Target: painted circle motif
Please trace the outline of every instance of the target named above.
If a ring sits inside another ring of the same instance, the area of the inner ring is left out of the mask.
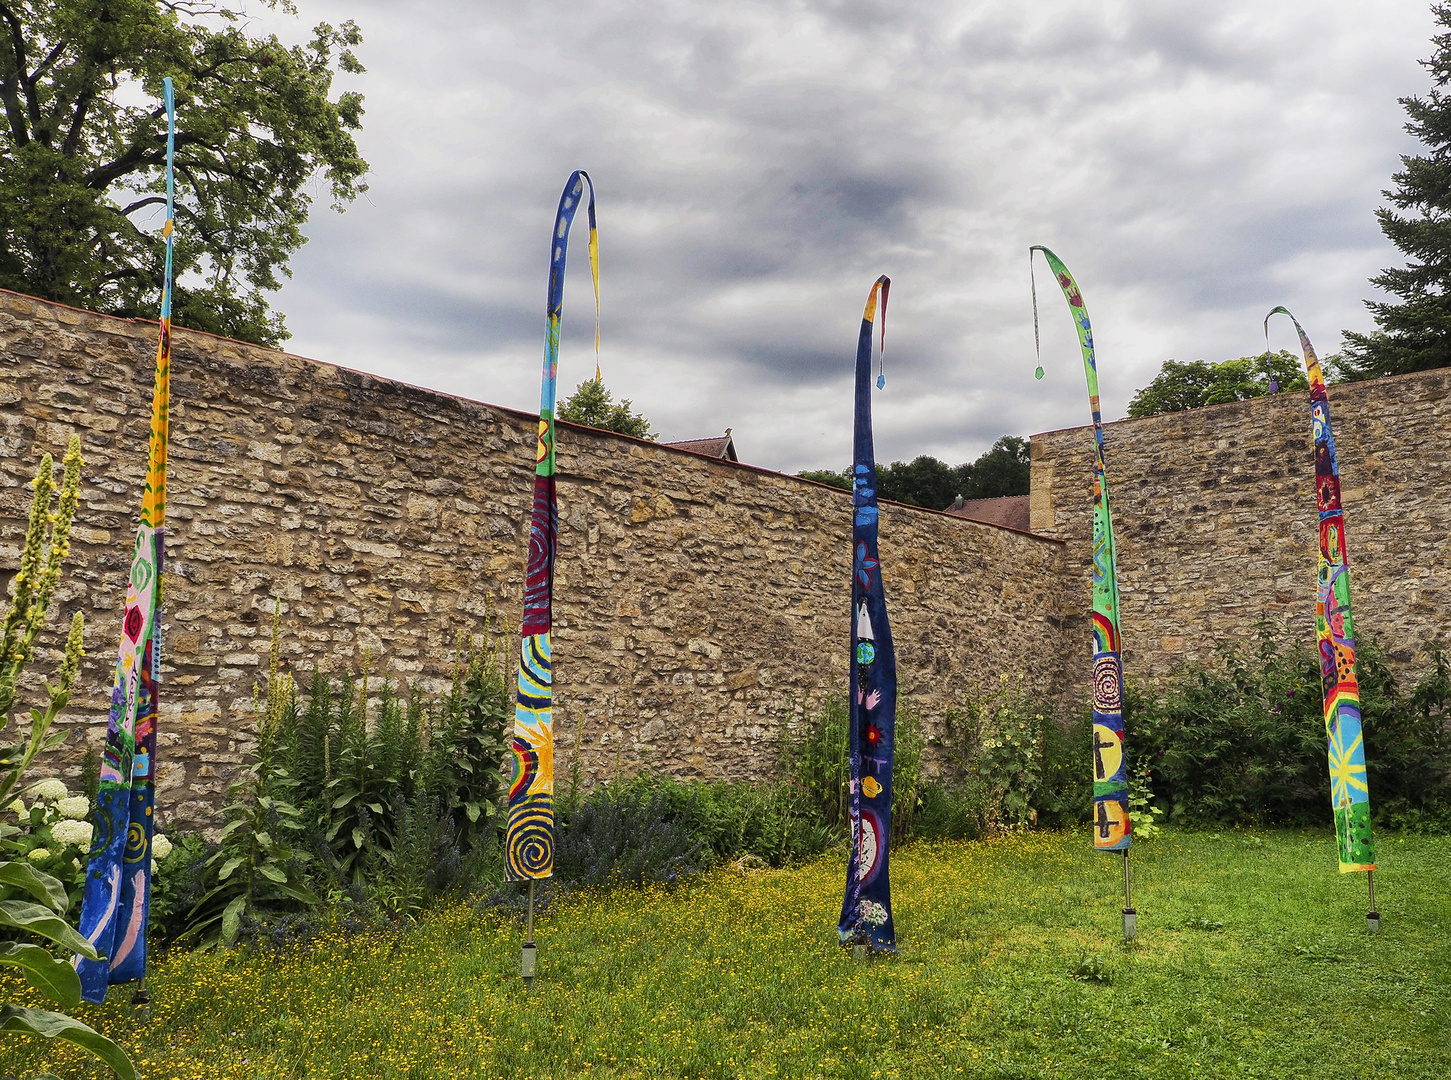
[[[509,875],[512,880],[526,880],[548,877],[552,872],[553,838],[553,817],[551,801],[548,796],[535,796],[510,809],[506,840],[506,859]]]
[[[866,641],[859,641],[857,647],[857,659],[859,664],[866,665],[871,664],[875,657],[875,649],[873,643]]]
[[[126,635],[133,643],[138,640],[144,626],[144,618],[138,606],[132,606],[126,610],[123,627]]]
[[[874,811],[863,809],[861,815],[859,838],[858,878],[863,885],[871,883],[879,873],[882,856],[884,851],[883,836],[884,831],[880,817]]]
[[[1113,656],[1103,656],[1094,661],[1093,684],[1094,707],[1097,712],[1108,714],[1122,712],[1122,701],[1117,658]]]
[[[1111,798],[1095,802],[1094,842],[1097,848],[1114,848],[1129,834],[1131,826],[1125,805],[1117,799]]]

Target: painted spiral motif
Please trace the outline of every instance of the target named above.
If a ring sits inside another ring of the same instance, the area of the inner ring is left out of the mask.
[[[1118,713],[1122,711],[1122,698],[1120,689],[1119,664],[1117,657],[1111,654],[1097,656],[1094,661],[1093,673],[1094,687],[1094,707],[1098,712],[1108,714]]]
[[[144,828],[141,822],[133,820],[129,824],[124,852],[124,860],[128,863],[140,862],[146,855],[148,846]]]
[[[524,880],[548,877],[552,872],[553,846],[553,822],[552,801],[549,795],[536,795],[510,808],[507,835],[506,859],[511,880]]]

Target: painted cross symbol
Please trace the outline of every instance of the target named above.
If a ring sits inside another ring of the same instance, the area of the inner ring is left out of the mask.
[[[1101,737],[1095,727],[1093,745],[1096,779],[1102,780],[1107,778],[1102,755],[1102,751],[1115,745],[1112,741],[1100,741]]]
[[[1109,839],[1111,827],[1113,823],[1107,813],[1105,802],[1097,802],[1097,814],[1096,823],[1099,838],[1105,840]]]

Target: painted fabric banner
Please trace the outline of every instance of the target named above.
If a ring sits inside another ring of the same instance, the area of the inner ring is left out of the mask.
[[[518,673],[516,715],[512,738],[513,770],[509,793],[505,847],[507,880],[522,881],[551,877],[554,845],[551,611],[557,528],[555,461],[555,410],[557,365],[568,234],[586,189],[588,194],[589,255],[596,296],[596,352],[599,345],[598,257],[594,191],[588,174],[579,169],[571,175],[561,196],[553,229],[535,478],[521,630],[521,659]]]
[[[1093,339],[1089,317],[1079,288],[1064,264],[1047,247],[1033,246],[1029,254],[1041,250],[1058,281],[1075,320],[1083,358],[1095,437],[1092,619],[1094,639],[1092,678],[1093,707],[1094,847],[1100,851],[1126,850],[1131,842],[1123,715],[1123,677],[1120,655],[1119,598],[1116,580],[1116,557],[1105,467],[1104,444]],[[1037,328],[1036,291],[1034,287],[1035,339]],[[1043,377],[1040,365],[1036,377]]]
[[[861,324],[855,372],[853,538],[849,703],[849,818],[853,839],[847,865],[845,893],[838,929],[841,945],[866,944],[875,951],[896,952],[891,905],[889,874],[893,760],[897,682],[894,651],[887,615],[878,549],[878,507],[871,412],[871,374],[872,333],[880,294],[883,349],[890,278],[882,275],[872,287]]]
[[[1302,327],[1288,310],[1278,305],[1264,319],[1268,351],[1268,319],[1278,313],[1290,317],[1298,333],[1309,380],[1319,522],[1318,585],[1316,611],[1332,801],[1340,872],[1372,871],[1376,869],[1355,657],[1354,629],[1351,610],[1349,565],[1337,464],[1326,385],[1316,354]]]
[[[160,635],[168,439],[172,288],[175,114],[172,80],[162,80],[168,127],[166,178],[165,260],[158,349],[155,366],[147,471],[125,605],[93,822],[94,826],[79,929],[104,957],[99,961],[75,958],[85,1000],[103,1002],[109,985],[143,979],[146,973],[146,933],[150,897],[161,639]]]

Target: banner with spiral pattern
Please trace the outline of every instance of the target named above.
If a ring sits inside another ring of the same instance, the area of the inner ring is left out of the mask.
[[[551,610],[558,523],[555,470],[555,406],[558,351],[568,234],[579,205],[588,192],[589,255],[596,301],[596,353],[599,346],[598,252],[593,184],[587,173],[577,169],[568,180],[559,202],[551,243],[551,260],[534,489],[526,573],[515,721],[511,743],[513,770],[509,791],[505,845],[507,878],[515,882],[551,877],[554,851]]]
[[[1268,351],[1268,320],[1276,313],[1290,317],[1298,334],[1309,380],[1319,525],[1318,581],[1316,611],[1333,814],[1336,832],[1339,867],[1342,874],[1376,869],[1355,655],[1355,636],[1350,597],[1349,563],[1339,479],[1326,384],[1315,352],[1301,325],[1288,310],[1279,305],[1264,318]]]
[[[85,1000],[103,1002],[109,985],[142,980],[146,973],[146,934],[150,897],[161,638],[160,626],[164,553],[172,294],[175,115],[173,82],[167,77],[162,83],[167,121],[165,255],[158,349],[155,366],[146,478],[128,585],[93,822],[94,826],[79,929],[104,957],[98,961],[75,958]]]
[[[883,275],[872,286],[861,323],[856,361],[854,411],[853,517],[849,675],[849,821],[851,833],[844,898],[838,925],[839,942],[844,946],[862,944],[877,952],[896,952],[895,931],[891,907],[889,867],[897,681],[894,649],[887,615],[878,546],[878,505],[871,410],[871,362],[873,329],[880,295],[883,349],[890,279]]]
[[[1119,599],[1116,578],[1116,557],[1105,465],[1103,431],[1093,339],[1089,317],[1078,286],[1064,264],[1046,247],[1032,246],[1030,253],[1041,250],[1060,285],[1075,321],[1083,358],[1095,438],[1093,477],[1094,524],[1092,558],[1092,624],[1094,639],[1092,677],[1094,810],[1093,833],[1096,851],[1124,851],[1132,845],[1123,713],[1123,676],[1120,656]],[[1036,290],[1034,286],[1035,340],[1037,335]],[[1043,378],[1041,363],[1035,377]]]

